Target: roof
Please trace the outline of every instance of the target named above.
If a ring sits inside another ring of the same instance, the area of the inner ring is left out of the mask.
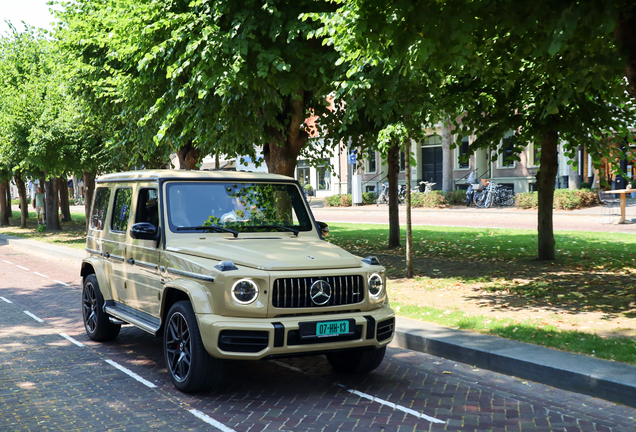
[[[106,174],[98,177],[95,182],[118,181],[141,181],[146,180],[150,181],[157,180],[209,180],[268,181],[296,181],[291,177],[281,175],[258,172],[226,171],[179,170],[173,170],[165,169],[163,170],[140,170],[116,173]]]

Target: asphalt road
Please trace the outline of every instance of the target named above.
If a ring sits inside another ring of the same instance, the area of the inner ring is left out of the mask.
[[[173,387],[164,366],[160,340],[132,327],[124,327],[115,342],[102,344],[92,342],[85,335],[80,315],[81,293],[78,265],[63,260],[43,257],[4,246],[0,249],[0,431],[206,431],[413,431],[446,430],[471,431],[636,431],[636,409],[491,372],[425,354],[394,348],[389,349],[385,360],[378,370],[367,376],[346,376],[334,374],[323,356],[256,362],[237,362],[230,365],[226,385],[220,390],[193,395],[180,394]]]

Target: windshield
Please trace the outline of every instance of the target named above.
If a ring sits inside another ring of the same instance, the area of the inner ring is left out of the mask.
[[[254,183],[192,182],[173,182],[166,185],[168,217],[170,231],[177,233],[212,232],[257,232],[288,231],[296,234],[300,231],[310,231],[312,227],[310,217],[305,207],[303,199],[297,186],[290,183]]]

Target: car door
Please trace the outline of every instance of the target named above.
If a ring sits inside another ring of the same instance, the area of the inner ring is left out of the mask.
[[[159,270],[160,251],[157,247],[158,243],[156,240],[133,239],[129,234],[128,238],[129,246],[127,250],[128,254],[126,262],[128,269],[129,282],[128,287],[128,305],[158,318],[160,311],[162,285]],[[160,232],[158,189],[156,183],[142,183],[138,185],[135,198],[134,223],[145,222],[150,223],[156,227],[158,232]]]
[[[128,250],[127,239],[127,232],[131,211],[131,204],[133,191],[131,187],[116,187],[113,205],[108,230],[108,238],[104,240],[103,246],[104,250],[104,256],[109,262],[111,266],[111,282],[116,300],[124,304],[128,305],[129,299],[128,286],[129,274],[129,270],[126,258]]]

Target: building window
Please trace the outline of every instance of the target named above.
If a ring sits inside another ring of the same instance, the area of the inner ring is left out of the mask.
[[[375,173],[377,169],[376,152],[374,151],[370,151],[369,156],[367,162],[367,172],[370,173]]]
[[[511,136],[509,137],[503,138],[500,156],[500,162],[499,166],[503,168],[513,168],[515,165],[515,160],[512,158],[514,157],[515,137]]]
[[[405,153],[402,151],[400,151],[400,171],[405,171]]]
[[[302,188],[307,184],[311,184],[310,179],[310,167],[307,161],[303,160],[299,160],[297,163],[297,178]]]
[[[324,159],[319,162],[319,166],[317,168],[318,181],[317,188],[319,190],[331,190],[331,175],[330,168],[329,159]]]
[[[464,137],[461,142],[461,144],[458,148],[458,169],[466,169],[470,167],[470,162],[468,158],[463,158],[468,154],[469,142],[469,137]]]

